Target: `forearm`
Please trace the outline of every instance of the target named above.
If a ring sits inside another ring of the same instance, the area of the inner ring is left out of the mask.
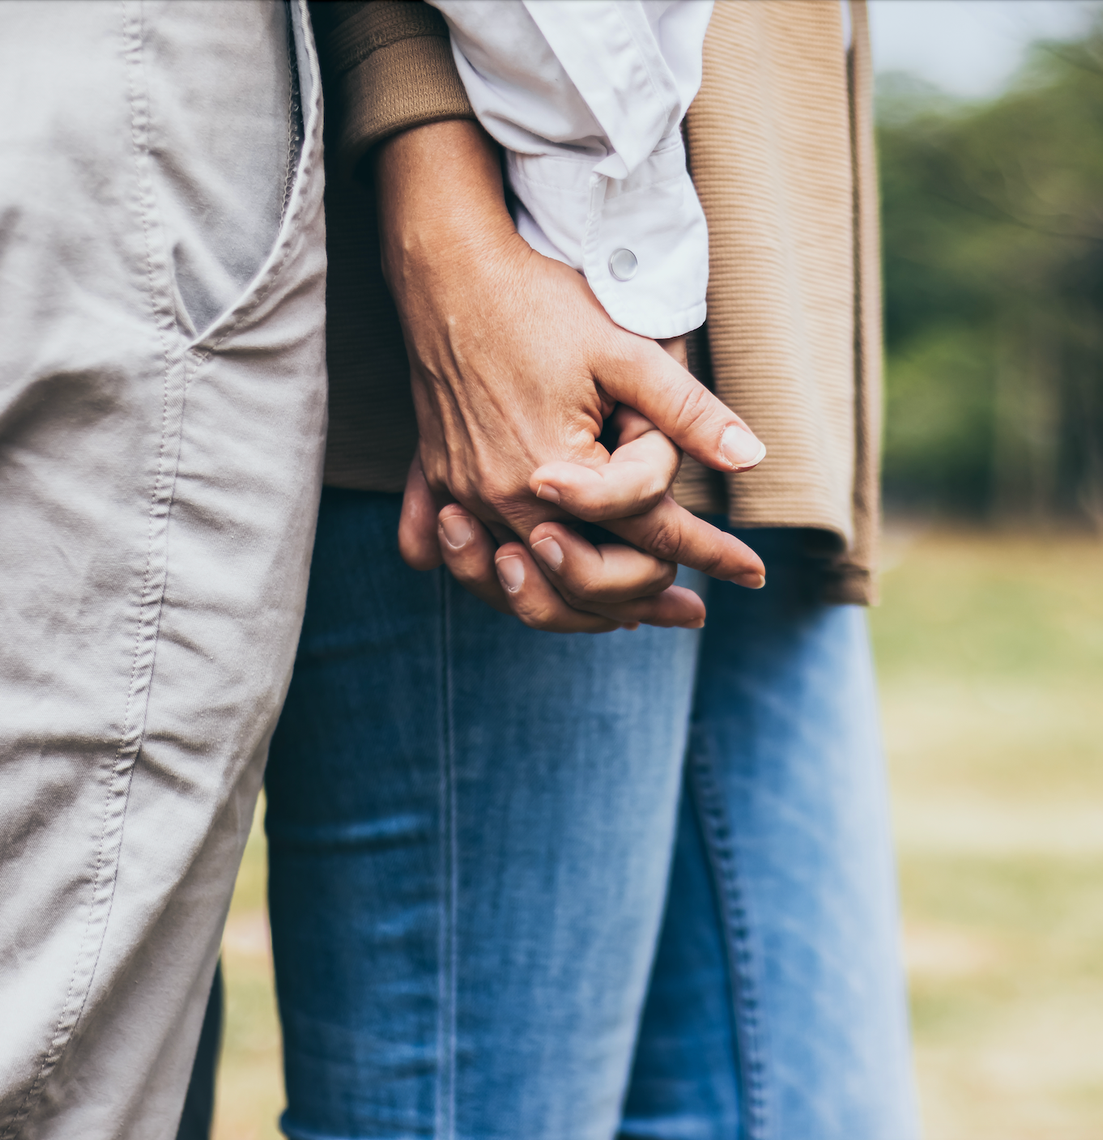
[[[384,275],[401,308],[405,300],[441,285],[441,272],[462,263],[490,265],[516,240],[516,233],[505,203],[498,148],[477,123],[462,119],[431,124],[401,133],[382,143],[376,150],[375,171]]]

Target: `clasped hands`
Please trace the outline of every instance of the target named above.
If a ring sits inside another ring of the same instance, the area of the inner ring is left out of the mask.
[[[705,605],[694,592],[672,585],[679,563],[753,588],[764,584],[763,563],[749,547],[679,507],[669,494],[683,450],[718,471],[743,471],[759,462],[765,450],[745,424],[686,371],[683,341],[663,346],[615,326],[577,272],[535,252],[518,236],[506,209],[496,148],[475,123],[451,121],[407,131],[379,147],[376,174],[384,270],[403,323],[419,430],[419,448],[407,482],[399,533],[402,556],[415,568],[429,569],[443,561],[461,584],[488,603],[541,630],[599,632],[643,624],[700,627]],[[593,544],[578,530],[577,521],[599,525],[623,541]]]

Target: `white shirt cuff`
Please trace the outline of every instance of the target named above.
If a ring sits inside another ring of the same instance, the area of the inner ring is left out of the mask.
[[[704,215],[688,172],[680,133],[675,132],[660,142],[656,150],[627,177],[619,180],[596,172],[594,155],[525,155],[507,151],[508,178],[520,204],[516,218],[518,231],[535,250],[581,270],[611,319],[631,332],[658,339],[680,335],[700,326],[705,320],[708,273],[708,235]]]

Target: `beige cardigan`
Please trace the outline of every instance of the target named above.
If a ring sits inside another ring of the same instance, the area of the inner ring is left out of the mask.
[[[768,457],[755,472],[724,477],[687,462],[676,488],[678,499],[695,511],[725,513],[735,525],[806,528],[810,550],[823,556],[825,601],[873,602],[879,515],[880,370],[881,366],[879,244],[868,27],[864,0],[851,0],[853,47],[846,53],[838,0],[717,0],[705,44],[704,82],[685,122],[690,166],[711,233],[708,320],[691,353],[696,373],[767,443]],[[399,492],[417,438],[401,334],[379,270],[378,238],[369,181],[355,176],[358,163],[376,142],[408,127],[449,118],[473,116],[452,62],[445,26],[437,11],[422,3],[377,0],[367,3],[315,4],[327,101],[328,160],[330,429],[325,482],[336,486]]]

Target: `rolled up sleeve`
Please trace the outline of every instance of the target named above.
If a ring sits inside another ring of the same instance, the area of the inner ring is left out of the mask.
[[[399,132],[438,121],[477,118],[455,67],[446,23],[438,11],[419,0],[367,0],[363,2],[316,3],[311,6],[327,88],[327,115],[331,120],[329,133],[339,152],[339,167],[352,172],[374,145]]]
[[[707,224],[689,173],[679,125],[701,82],[703,42],[712,6],[707,0],[652,5],[594,0],[576,4],[559,0],[429,0],[447,18],[458,71],[480,122],[506,150],[509,181],[516,198],[513,209],[518,231],[535,250],[580,270],[610,317],[627,330],[657,339],[679,335],[700,326],[705,319],[708,276]]]

